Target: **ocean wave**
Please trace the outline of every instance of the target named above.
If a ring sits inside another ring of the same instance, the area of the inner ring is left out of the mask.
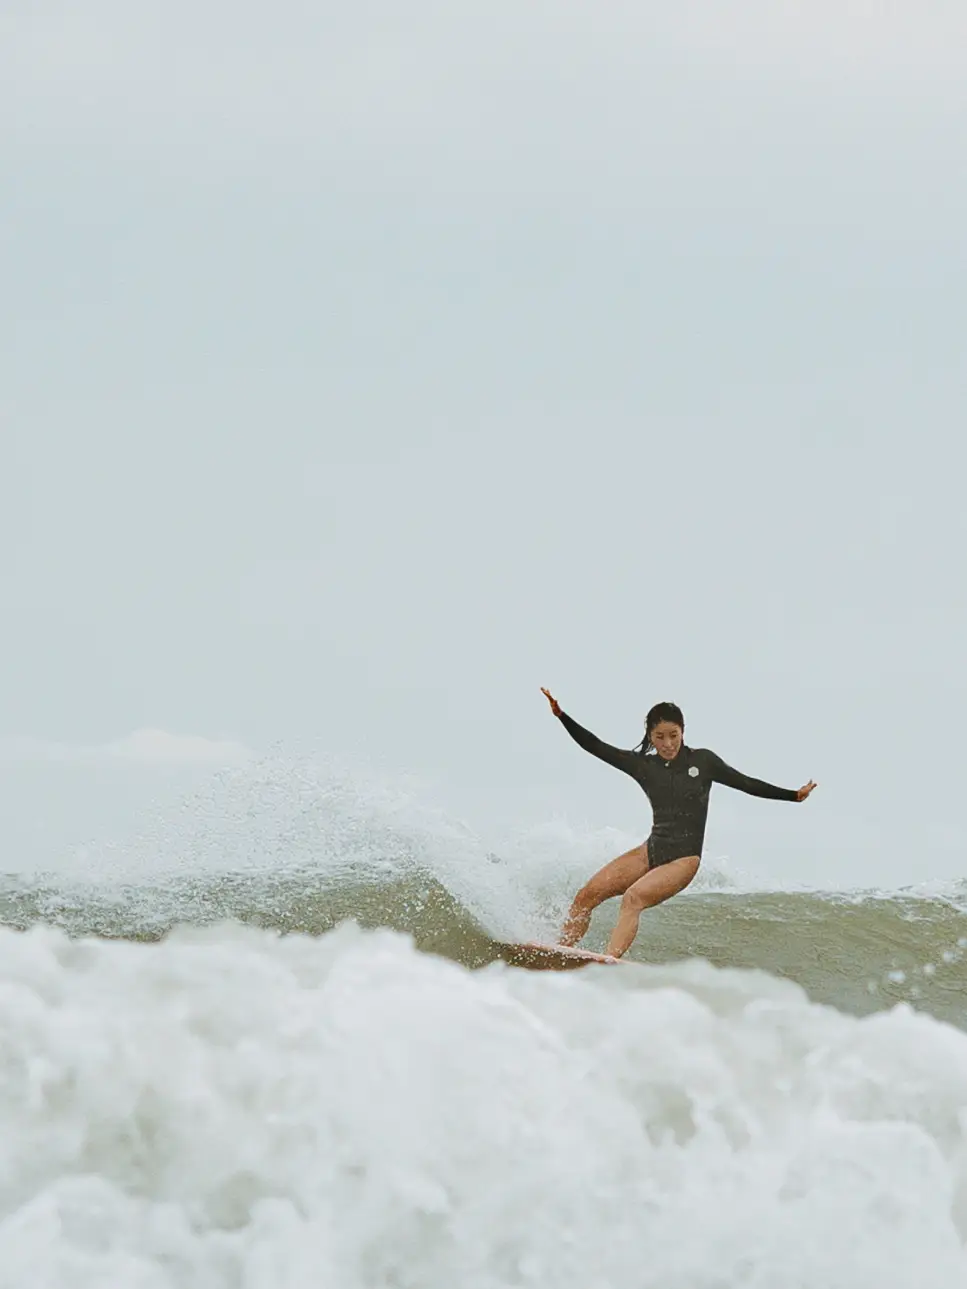
[[[10,875],[0,883],[0,922],[22,930],[43,922],[78,936],[156,940],[181,924],[200,926],[231,920],[279,932],[321,936],[346,920],[407,933],[419,948],[476,968],[500,957],[502,943],[555,939],[573,892],[599,864],[638,841],[614,829],[578,829],[562,819],[485,841],[466,825],[427,805],[418,787],[335,771],[330,765],[261,762],[231,769],[115,846],[90,846],[57,872]],[[964,1026],[967,982],[962,942],[967,935],[967,884],[931,884],[895,892],[758,888],[742,871],[713,857],[705,862],[694,886],[670,903],[646,913],[631,958],[654,964],[696,957],[720,966],[760,969],[801,983],[813,998],[859,1015],[904,1001]],[[596,912],[586,944],[603,949],[617,910],[613,901]]]
[[[654,965],[699,958],[721,967],[757,969],[800,983],[813,999],[859,1015],[906,1002],[967,1028],[967,916],[956,902],[935,896],[849,896],[768,892],[756,894],[705,892],[646,911],[629,959]],[[233,921],[283,934],[322,936],[348,920],[369,929],[384,927],[409,935],[418,949],[446,957],[468,967],[481,967],[500,958],[508,941],[555,938],[548,908],[531,895],[529,908],[544,910],[514,936],[501,934],[434,875],[413,865],[405,874],[389,864],[384,870],[346,869],[328,876],[317,870],[172,876],[145,885],[70,886],[21,881],[0,886],[0,923],[22,930],[41,924],[57,926],[74,936],[156,941],[181,925],[204,926]],[[618,907],[614,901],[596,911],[585,945],[603,950]],[[562,887],[553,899],[562,916],[570,890]]]
[[[967,1035],[904,1007],[861,1020],[809,1003],[797,986],[758,973],[723,971],[701,963],[598,969],[565,976],[525,973],[494,965],[476,973],[414,949],[407,937],[345,926],[322,937],[287,936],[236,926],[183,929],[154,945],[73,940],[52,929],[0,933],[5,970],[0,992],[4,1166],[0,1180],[0,1264],[10,1289],[87,1285],[289,1287],[445,1286],[677,1289],[749,1286],[945,1289],[967,1275]]]

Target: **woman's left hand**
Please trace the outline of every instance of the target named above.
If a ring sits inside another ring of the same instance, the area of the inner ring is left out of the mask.
[[[811,780],[808,783],[799,789],[796,796],[796,800],[801,803],[807,799],[808,797],[817,786],[817,784]]]

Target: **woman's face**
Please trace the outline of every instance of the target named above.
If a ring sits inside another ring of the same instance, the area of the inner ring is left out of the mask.
[[[677,724],[669,721],[662,721],[652,729],[650,739],[658,754],[664,761],[673,761],[681,749],[683,741],[683,728]]]

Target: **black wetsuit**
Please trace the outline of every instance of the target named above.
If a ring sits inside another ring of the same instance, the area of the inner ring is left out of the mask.
[[[605,743],[561,711],[560,720],[573,739],[588,752],[632,777],[648,796],[653,812],[653,828],[647,842],[649,867],[655,867],[685,856],[702,855],[711,785],[717,782],[757,797],[787,801],[798,800],[796,791],[781,788],[747,776],[729,766],[713,752],[706,749],[692,749],[684,745],[674,760],[666,762],[657,754],[615,748]]]

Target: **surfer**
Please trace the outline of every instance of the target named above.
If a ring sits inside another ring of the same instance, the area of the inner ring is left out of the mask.
[[[663,701],[647,712],[644,740],[635,750],[623,750],[606,744],[567,715],[547,689],[542,689],[555,715],[573,739],[588,752],[632,777],[647,794],[653,810],[653,828],[647,840],[604,866],[577,893],[563,927],[560,944],[573,947],[587,932],[593,910],[605,900],[622,895],[621,909],[605,953],[620,958],[635,940],[642,911],[674,896],[690,884],[698,871],[704,839],[711,785],[718,782],[757,797],[803,803],[817,786],[812,780],[798,790],[780,788],[738,772],[708,749],[692,749],[684,744],[685,718],[677,705]]]

